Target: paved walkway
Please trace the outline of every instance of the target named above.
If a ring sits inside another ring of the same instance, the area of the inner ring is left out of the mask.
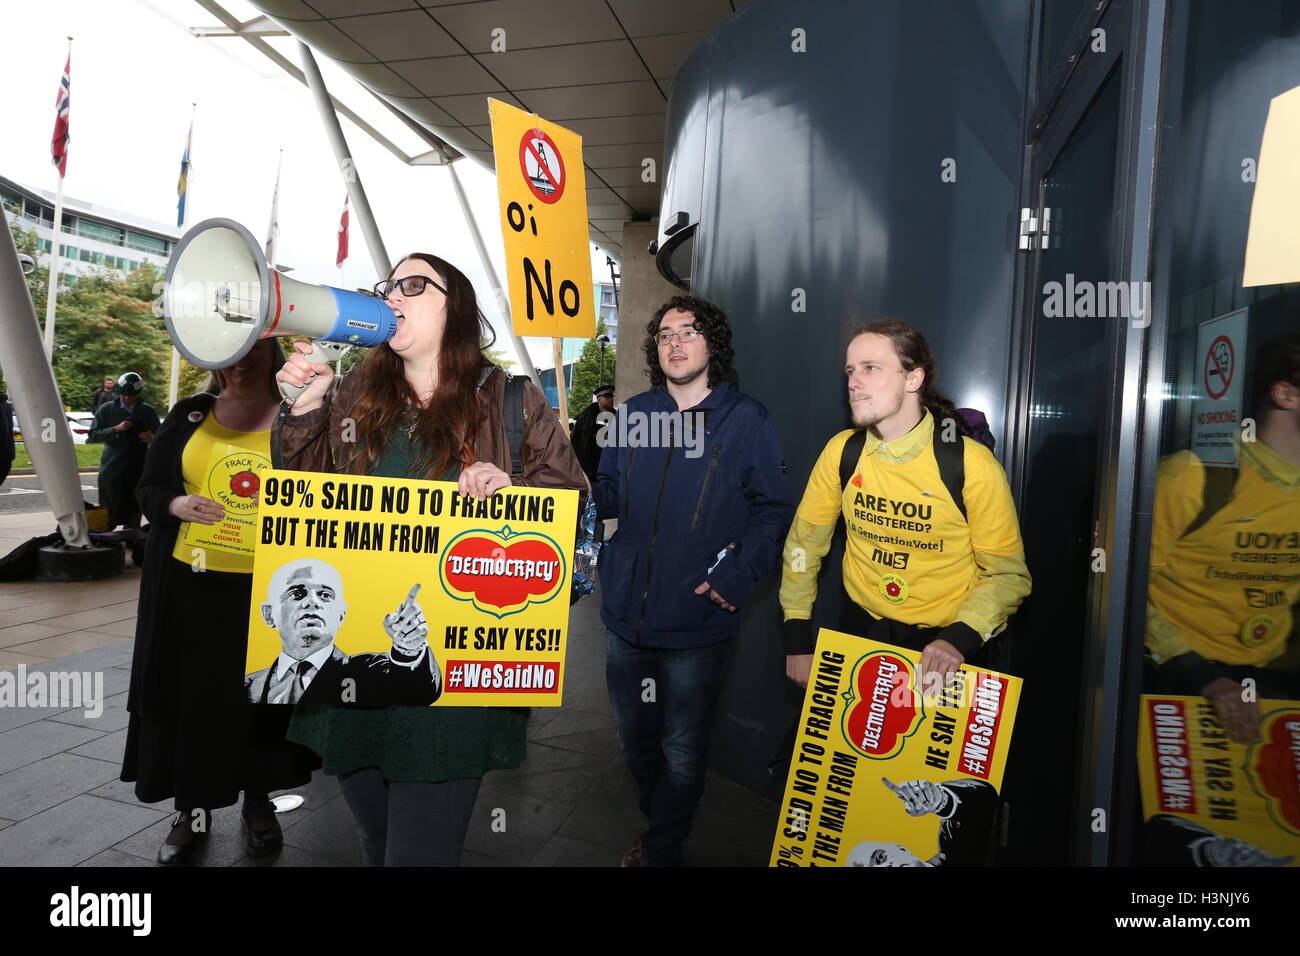
[[[102,714],[91,718],[76,710],[0,706],[0,866],[150,866],[169,826],[170,803],[147,805],[136,802],[131,785],[117,780],[127,725],[126,703],[140,573],[129,561],[121,577],[87,584],[0,583],[0,670],[87,671],[103,673],[105,701]],[[619,756],[615,727],[604,685],[604,634],[594,596],[572,609],[563,707],[531,711],[527,761],[517,770],[495,772],[485,777],[466,842],[465,865],[614,866],[643,826],[631,781]],[[318,774],[302,793],[304,806],[281,817],[286,846],[277,857],[254,859],[244,853],[237,807],[219,810],[199,865],[359,866],[360,855],[350,815],[333,778]],[[685,856],[691,865],[765,865],[778,813],[774,805],[719,775],[712,773]],[[0,517],[0,556],[30,538],[54,530],[54,517],[45,512]],[[492,830],[495,809],[505,810],[505,833]]]

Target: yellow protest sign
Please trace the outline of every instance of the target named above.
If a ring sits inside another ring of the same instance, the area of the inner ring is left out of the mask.
[[[244,688],[252,702],[283,703],[560,706],[577,508],[577,491],[509,487],[481,501],[459,495],[455,482],[340,476],[273,470],[262,475]]]
[[[595,311],[593,303],[584,170],[581,136],[493,98],[489,103],[514,332],[522,336],[590,338],[595,335]]]
[[[1211,702],[1203,697],[1142,695],[1138,754],[1147,864],[1173,866],[1293,866],[1300,862],[1300,702],[1258,700],[1260,719],[1255,740],[1245,745],[1230,740]]]
[[[220,441],[214,442],[203,484],[197,493],[222,505],[226,511],[223,519],[212,526],[193,521],[186,524],[185,544],[228,553],[252,556],[255,551],[258,496],[262,474],[271,468],[271,462],[266,456]]]
[[[979,866],[990,862],[994,820],[1022,683],[1019,678],[965,666],[934,696],[922,695],[919,671],[920,653],[822,628],[814,657],[770,862],[772,866]]]

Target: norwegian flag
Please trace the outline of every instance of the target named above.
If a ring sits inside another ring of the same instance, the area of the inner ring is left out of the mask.
[[[57,167],[61,178],[65,177],[68,151],[68,144],[70,140],[69,125],[70,87],[70,53],[69,53],[56,101],[56,118],[51,143],[52,163]]]
[[[348,205],[349,197],[345,196],[345,202],[338,230],[338,241],[336,261],[336,267],[341,267],[348,256],[348,230],[349,218]]]

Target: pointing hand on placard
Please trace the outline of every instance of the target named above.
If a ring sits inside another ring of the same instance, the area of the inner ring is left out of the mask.
[[[384,627],[396,650],[410,656],[418,654],[427,644],[428,627],[421,607],[415,599],[421,586],[418,582],[411,589],[407,597],[394,613],[384,616]]]

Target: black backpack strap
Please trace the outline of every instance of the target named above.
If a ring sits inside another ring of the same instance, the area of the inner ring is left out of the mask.
[[[853,474],[864,447],[866,434],[865,429],[858,429],[847,440],[842,450],[839,470],[842,492],[846,487]]]
[[[1179,537],[1186,537],[1204,525],[1231,500],[1238,473],[1237,467],[1213,467],[1206,464],[1201,510]]]
[[[964,442],[960,435],[954,442],[941,440],[940,429],[936,427],[933,433],[933,448],[941,480],[962,514],[964,520],[969,520],[964,500]]]
[[[525,436],[526,426],[524,407],[524,392],[525,378],[521,376],[508,376],[503,393],[503,416],[511,460],[511,480],[521,478],[523,474],[523,465],[521,451]]]

